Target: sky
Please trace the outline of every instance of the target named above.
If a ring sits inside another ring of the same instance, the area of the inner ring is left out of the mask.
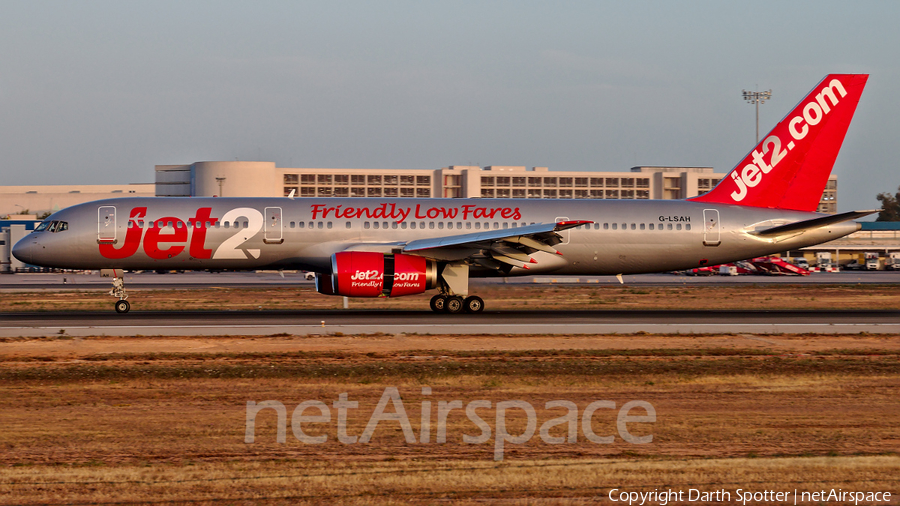
[[[438,168],[450,165],[507,165],[546,166],[553,170],[624,171],[636,165],[710,166],[727,173],[755,145],[755,108],[741,98],[742,89],[772,90],[772,100],[760,106],[760,132],[768,132],[827,73],[867,73],[871,75],[834,170],[839,179],[838,211],[878,208],[877,193],[897,191],[900,181],[899,158],[900,2],[876,1],[757,2],[543,1],[370,2],[234,1],[0,1],[0,185],[154,182],[153,165],[215,160],[265,160],[283,167],[371,168]]]

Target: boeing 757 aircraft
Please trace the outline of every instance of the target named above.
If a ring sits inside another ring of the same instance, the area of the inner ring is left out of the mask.
[[[434,311],[478,313],[484,309],[483,299],[469,293],[469,278],[536,274],[575,275],[611,275],[662,272],[723,263],[790,250],[833,240],[859,230],[860,224],[850,221],[877,211],[859,211],[827,216],[815,211],[865,85],[868,75],[828,74],[711,192],[684,200],[391,199],[339,198],[119,198],[76,205],[53,214],[14,246],[13,255],[27,264],[66,269],[97,269],[114,278],[110,294],[116,297],[115,310],[121,314],[130,310],[124,285],[124,270],[302,269],[316,272],[316,289],[323,294],[356,297],[403,296],[438,289],[430,304]]]

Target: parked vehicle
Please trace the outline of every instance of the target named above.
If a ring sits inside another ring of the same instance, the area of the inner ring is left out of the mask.
[[[824,270],[833,267],[832,257],[831,252],[816,252],[816,266],[820,269]]]
[[[878,270],[879,264],[879,256],[877,252],[865,252],[865,270]]]
[[[804,257],[799,257],[794,259],[794,265],[803,269],[809,269],[809,264],[806,258]]]
[[[885,259],[885,269],[890,270],[900,270],[900,252],[891,252]]]
[[[848,270],[863,270],[866,264],[862,263],[861,264],[858,260],[854,260],[849,263],[842,266],[843,269]]]

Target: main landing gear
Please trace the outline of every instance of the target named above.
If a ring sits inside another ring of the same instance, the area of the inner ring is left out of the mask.
[[[430,302],[431,309],[435,312],[445,312],[455,314],[464,312],[471,313],[479,313],[483,311],[484,307],[484,300],[476,296],[463,297],[454,295],[450,296],[442,294],[433,296]]]

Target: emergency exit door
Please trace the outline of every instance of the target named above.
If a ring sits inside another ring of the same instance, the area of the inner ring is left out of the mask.
[[[703,211],[704,221],[704,235],[703,244],[707,246],[718,246],[720,243],[720,220],[719,211],[715,209],[706,209]]]
[[[102,206],[98,208],[98,242],[113,243],[116,241],[116,206]]]
[[[264,242],[268,244],[279,244],[283,243],[283,231],[282,208],[278,207],[266,207],[264,216],[265,224]]]

